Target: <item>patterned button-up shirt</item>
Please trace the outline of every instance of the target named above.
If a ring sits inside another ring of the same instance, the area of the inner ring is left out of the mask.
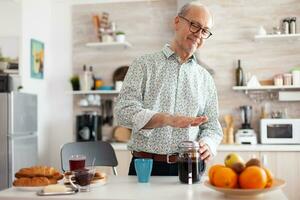
[[[193,55],[187,62],[180,64],[180,58],[171,50],[169,45],[165,45],[161,51],[156,53],[146,55],[136,59],[129,68],[115,106],[114,115],[117,121],[120,125],[132,129],[132,135],[128,145],[128,150],[141,151],[159,154],[166,154],[178,152],[178,146],[180,142],[189,140],[196,141],[201,140],[208,145],[213,156],[216,155],[216,149],[222,138],[222,130],[218,118],[218,107],[217,94],[214,82],[210,74],[202,67],[197,62]],[[161,112],[193,117],[206,115],[208,118],[208,122],[200,126],[185,128],[175,128],[168,126],[160,128],[148,129],[142,129],[155,114]]]

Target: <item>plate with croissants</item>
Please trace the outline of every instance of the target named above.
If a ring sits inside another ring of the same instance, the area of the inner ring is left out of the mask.
[[[27,191],[38,191],[45,187],[49,185],[56,184],[62,179],[63,179],[63,174],[62,174],[56,169],[52,167],[44,166],[31,166],[33,167],[25,168],[21,168],[15,175],[16,178],[13,183],[14,188]]]

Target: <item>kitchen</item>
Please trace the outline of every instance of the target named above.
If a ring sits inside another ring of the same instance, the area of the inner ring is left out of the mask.
[[[59,154],[61,145],[76,139],[75,129],[76,125],[75,116],[81,112],[78,103],[85,95],[73,95],[69,79],[74,74],[82,74],[82,65],[93,66],[94,74],[101,77],[106,85],[113,85],[112,77],[114,72],[119,66],[130,65],[134,58],[149,52],[160,50],[164,44],[170,40],[172,36],[170,21],[184,1],[128,1],[121,3],[117,1],[47,1],[41,2],[32,0],[24,2],[4,1],[4,4],[19,6],[19,18],[17,31],[20,39],[20,72],[24,91],[38,95],[38,160],[40,164],[52,166],[60,169],[60,161]],[[253,110],[251,125],[258,134],[261,111],[264,107],[270,107],[269,112],[287,112],[289,118],[299,118],[299,101],[285,101],[271,100],[270,93],[265,94],[268,100],[263,100],[264,94],[246,93],[232,88],[236,85],[235,70],[237,66],[237,60],[240,59],[244,74],[256,75],[258,81],[272,79],[274,75],[286,73],[295,67],[299,66],[299,46],[297,40],[281,39],[267,40],[255,40],[254,36],[258,34],[260,25],[269,33],[273,32],[273,27],[280,26],[280,20],[287,17],[299,17],[299,3],[287,0],[262,2],[258,1],[247,2],[241,1],[202,1],[213,11],[214,19],[213,35],[197,55],[199,59],[206,63],[214,72],[213,76],[218,92],[220,115],[220,121],[225,128],[224,115],[233,115],[235,132],[240,128],[242,123],[239,106],[246,105],[251,105]],[[259,157],[262,153],[267,155],[269,166],[276,171],[280,163],[286,163],[290,166],[296,166],[277,173],[280,178],[296,180],[295,174],[299,174],[299,161],[293,158],[298,156],[298,145],[260,146],[253,146],[221,145],[219,149],[219,156],[212,162],[217,163],[224,159],[225,155],[231,151],[238,152],[246,159],[255,154]],[[126,49],[102,49],[87,47],[86,43],[95,42],[92,20],[92,14],[100,12],[107,11],[116,23],[118,30],[126,32],[126,39],[133,46]],[[30,75],[30,54],[30,42],[32,38],[43,41],[45,45],[44,79],[33,79]],[[127,174],[130,153],[126,149],[126,144],[114,144],[119,161],[119,174]],[[288,182],[283,191],[294,191],[286,194],[290,199],[297,199],[297,181],[293,185]],[[110,127],[105,127],[102,131],[103,136],[112,131]],[[111,95],[100,95],[102,99],[116,97]],[[14,35],[17,33],[13,32],[5,35]]]

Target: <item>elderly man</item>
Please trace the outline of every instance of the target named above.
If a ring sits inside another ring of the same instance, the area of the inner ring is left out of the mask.
[[[218,109],[217,94],[214,82],[209,73],[197,63],[194,53],[197,49],[203,46],[205,40],[211,36],[210,28],[212,27],[213,22],[211,14],[205,6],[196,1],[187,4],[183,6],[173,22],[175,35],[171,44],[165,45],[161,51],[138,58],[131,65],[123,83],[123,87],[118,98],[115,108],[115,116],[119,124],[132,129],[132,134],[131,139],[128,144],[128,149],[132,151],[133,156],[129,170],[129,175],[135,175],[134,163],[134,159],[142,157],[147,158],[153,158],[154,161],[153,166],[152,175],[178,175],[178,167],[176,163],[171,164],[166,161],[173,160],[173,156],[168,155],[178,153],[178,146],[181,141],[198,141],[200,145],[200,149],[201,159],[206,162],[212,158],[216,153],[216,149],[222,138],[222,130],[218,120]]]

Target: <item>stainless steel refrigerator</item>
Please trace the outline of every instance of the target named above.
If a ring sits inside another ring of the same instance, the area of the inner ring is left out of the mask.
[[[29,167],[37,164],[37,96],[33,94],[29,94],[17,92],[11,92],[7,93],[0,93],[0,190],[11,187],[15,172],[24,167]]]

